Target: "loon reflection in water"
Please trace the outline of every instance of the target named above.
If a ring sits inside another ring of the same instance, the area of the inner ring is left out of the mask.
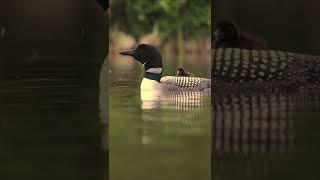
[[[216,179],[235,179],[239,178],[248,179],[262,179],[269,176],[272,171],[279,172],[279,164],[291,162],[301,162],[297,159],[306,157],[305,152],[315,155],[312,151],[302,151],[306,147],[303,142],[312,140],[304,134],[307,130],[306,125],[316,126],[315,121],[318,117],[312,117],[320,111],[320,93],[319,89],[320,67],[320,57],[279,51],[267,50],[223,49],[213,49],[212,54],[212,78],[213,82],[212,111],[212,176]],[[301,144],[295,144],[299,138]]]
[[[212,67],[213,89],[214,95],[212,99],[215,146],[215,152],[239,152],[246,153],[254,151],[255,148],[260,148],[263,143],[267,149],[263,148],[257,151],[265,151],[269,149],[270,144],[279,143],[278,147],[283,145],[285,150],[290,136],[289,112],[296,112],[290,108],[301,102],[294,99],[302,92],[319,91],[320,73],[320,57],[316,56],[297,54],[282,51],[264,50],[229,49],[214,49],[212,56],[213,60]],[[315,92],[312,96],[319,97]]]

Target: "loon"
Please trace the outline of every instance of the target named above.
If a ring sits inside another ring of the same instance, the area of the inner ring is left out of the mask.
[[[315,56],[311,55],[272,50],[253,50],[234,48],[220,48],[212,50],[212,63],[211,67],[212,71],[211,78],[213,82],[214,88],[211,89],[217,92],[234,92],[246,91],[244,92],[252,91],[256,92],[275,91],[293,91],[301,89],[319,89],[320,85],[320,56]]]
[[[162,57],[159,49],[149,44],[140,44],[134,49],[126,50],[118,52],[119,54],[124,55],[130,56],[132,57],[143,65],[145,69],[144,77],[141,83],[141,90],[158,90],[181,91],[199,91],[203,92],[204,91],[210,93],[211,91],[211,79],[202,78],[198,77],[186,77],[168,76],[162,77]]]
[[[181,67],[177,69],[176,77],[177,76],[181,76],[190,77],[194,77],[194,75],[190,72],[187,71],[183,68]]]

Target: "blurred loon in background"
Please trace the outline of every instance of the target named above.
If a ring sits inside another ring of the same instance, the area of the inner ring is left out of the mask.
[[[124,55],[130,56],[132,57],[143,65],[145,69],[145,74],[143,79],[141,83],[141,90],[159,90],[164,91],[162,90],[171,91],[193,91],[205,92],[209,95],[211,91],[211,79],[202,78],[198,77],[178,76],[166,76],[162,77],[162,57],[159,49],[149,44],[139,44],[135,49],[120,51],[119,54]]]

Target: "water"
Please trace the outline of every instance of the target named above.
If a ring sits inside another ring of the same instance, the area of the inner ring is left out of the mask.
[[[318,168],[315,162],[319,162],[320,157],[319,153],[320,147],[319,139],[320,135],[319,130],[320,125],[319,121],[320,115],[320,92],[316,91],[303,92],[271,94],[250,94],[246,93],[232,94],[225,94],[217,96],[213,99],[213,126],[212,133],[213,137],[212,150],[212,175],[213,179],[225,180],[240,179],[252,180],[261,179],[318,179],[320,175],[317,171]]]
[[[316,163],[320,160],[319,152],[320,148],[319,138],[320,98],[320,92],[315,90],[307,90],[299,92],[265,93],[250,93],[242,92],[230,94],[226,93],[213,94],[211,107],[209,96],[190,104],[186,103],[178,104],[183,100],[159,102],[147,106],[141,101],[139,87],[140,81],[143,75],[141,66],[132,60],[116,58],[110,62],[111,67],[110,106],[110,179],[156,179],[215,179],[219,180],[248,179],[318,179],[317,167]],[[209,77],[210,70],[206,70],[210,62],[199,65],[195,59],[186,62],[185,67],[192,72],[199,72],[197,68],[204,69],[202,77]],[[174,73],[177,66],[174,60],[163,63],[172,68],[165,68],[167,74]]]
[[[109,126],[110,154],[109,152],[110,179],[115,180],[122,180],[126,179],[139,180],[161,180],[166,179],[171,180],[177,180],[210,179],[211,149],[211,106],[210,97],[193,98],[181,97],[172,97],[172,99],[150,101],[146,102],[141,101],[139,88],[141,79],[143,75],[141,65],[130,59],[113,56],[110,62],[110,105],[109,109],[110,113]],[[204,77],[210,77],[210,59],[194,56],[186,59],[184,67],[199,76]],[[172,56],[166,58],[164,70],[165,74],[175,74],[178,66],[176,61],[176,57]]]
[[[31,180],[44,179],[52,180],[61,179],[102,179],[106,172],[106,166],[107,162],[106,158],[107,152],[101,146],[101,139],[98,94],[99,90],[98,82],[99,78],[99,71],[101,64],[101,58],[91,59],[91,60],[75,58],[68,61],[50,61],[44,57],[42,57],[31,62],[26,62],[19,64],[15,64],[7,67],[8,72],[5,76],[1,76],[2,80],[0,86],[0,146],[1,144],[0,152],[1,162],[0,179],[8,180],[17,179],[33,179]],[[88,77],[81,74],[90,74]],[[18,74],[13,74],[18,70]]]
[[[106,177],[107,153],[101,142],[101,120],[99,116],[99,71],[107,49],[107,19],[98,5],[95,1],[79,1],[75,4],[71,1],[44,1],[32,0],[19,3],[12,1],[1,2],[0,49],[0,167],[0,180],[7,180],[23,179],[28,180],[77,180],[100,179]]]
[[[213,94],[211,110],[211,97],[192,99],[177,97],[173,100],[159,101],[145,105],[140,98],[139,86],[142,75],[140,65],[129,59],[121,59],[117,57],[110,61],[110,81],[109,93],[103,89],[100,104],[104,104],[99,113],[97,92],[99,91],[97,84],[99,73],[98,59],[85,63],[79,62],[78,58],[61,64],[49,61],[19,64],[8,66],[6,76],[2,76],[0,87],[0,139],[1,147],[0,152],[1,162],[0,179],[99,179],[106,178],[107,130],[106,119],[101,119],[101,114],[108,115],[106,105],[109,100],[110,170],[110,180],[133,179],[211,179],[249,179],[319,179],[318,166],[320,145],[319,141],[320,93],[316,91],[295,92],[276,94]],[[210,61],[190,56],[184,63],[187,69],[202,77],[210,77]],[[165,62],[165,74],[173,74],[178,66],[173,57]],[[100,74],[105,75],[109,73],[104,69]]]

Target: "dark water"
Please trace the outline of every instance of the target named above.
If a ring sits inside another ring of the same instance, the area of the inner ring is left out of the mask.
[[[28,179],[33,180],[77,180],[100,179],[106,178],[107,166],[107,151],[102,145],[102,126],[100,115],[103,110],[99,112],[99,72],[106,53],[107,45],[107,24],[102,9],[93,1],[53,1],[45,1],[31,0],[27,2],[2,1],[0,11],[0,161],[0,180],[7,180]]]
[[[211,149],[211,106],[210,97],[203,97],[196,100],[192,97],[188,98],[184,97],[176,97],[172,100],[168,99],[161,101],[156,100],[147,102],[141,102],[139,86],[143,75],[141,65],[130,59],[120,59],[121,57],[116,56],[111,58],[110,65],[111,69],[110,78],[110,120],[109,124],[110,154],[110,159],[109,163],[110,169],[110,179],[115,180],[122,180],[126,179],[139,180],[161,180],[166,179],[171,180],[177,180],[210,179]],[[210,77],[209,59],[205,61],[192,57],[186,59],[184,67],[202,77]],[[166,74],[175,74],[177,66],[176,57],[166,58],[164,70]]]
[[[60,63],[47,61],[43,58],[39,58],[44,61],[20,64],[10,67],[7,69],[16,68],[20,69],[19,76],[11,76],[9,73],[7,79],[3,79],[1,83],[0,96],[1,101],[0,106],[0,146],[1,168],[0,179],[50,179],[54,180],[59,179],[101,179],[106,172],[106,157],[107,153],[101,146],[101,120],[99,116],[99,99],[98,95],[99,89],[99,72],[101,64],[99,59],[91,59],[91,63],[79,63],[79,61],[72,61]],[[89,78],[82,74],[90,74]],[[97,81],[92,84],[91,79]]]
[[[317,170],[320,157],[319,154],[320,146],[319,139],[320,135],[319,130],[320,125],[319,121],[320,117],[320,92],[314,92],[310,91],[308,92],[273,94],[236,94],[220,95],[213,99],[213,115],[212,174],[213,179],[247,179],[318,179],[320,176]]]

